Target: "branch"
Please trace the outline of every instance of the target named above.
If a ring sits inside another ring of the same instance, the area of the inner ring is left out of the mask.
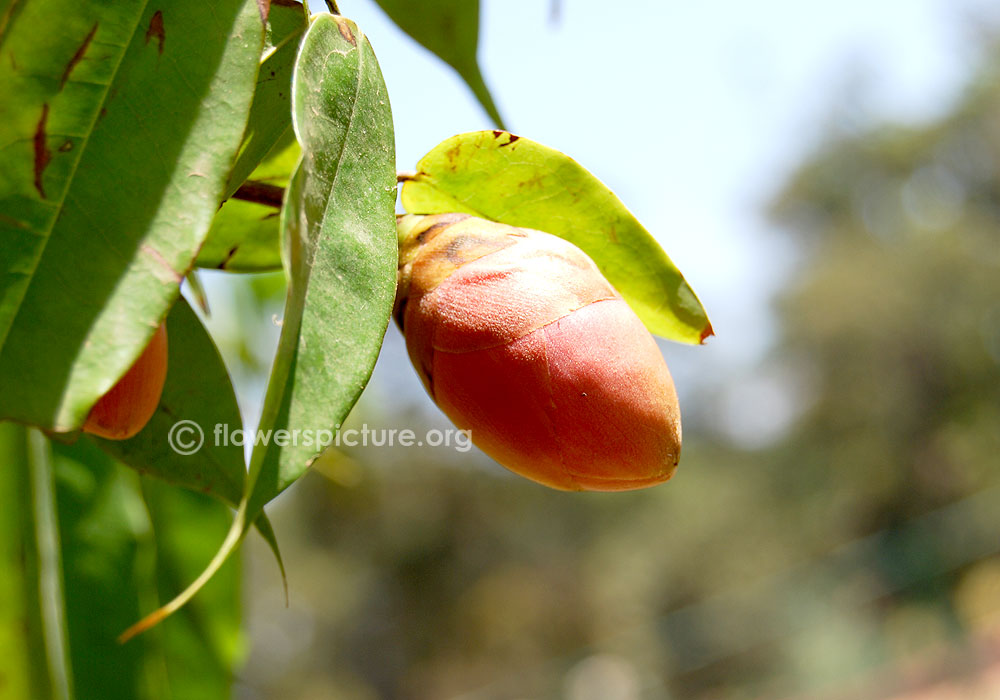
[[[245,181],[232,196],[232,198],[244,201],[253,202],[264,205],[273,207],[277,209],[281,209],[285,188],[261,182],[253,181]]]
[[[261,182],[248,180],[241,185],[231,198],[260,204],[280,209],[282,205],[285,188]],[[397,184],[416,179],[417,173],[413,171],[397,171]]]

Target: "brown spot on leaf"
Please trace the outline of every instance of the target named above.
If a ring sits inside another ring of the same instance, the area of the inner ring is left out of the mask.
[[[49,111],[49,106],[47,103],[42,105],[42,112],[36,127],[33,141],[34,147],[34,185],[42,199],[46,199],[42,179],[42,175],[44,170],[51,160],[51,152],[48,148],[46,142],[46,124]]]
[[[145,35],[145,43],[148,45],[151,38],[156,38],[158,43],[158,52],[161,56],[164,50],[165,32],[162,11],[157,10],[151,18],[149,26]]]
[[[258,7],[260,14],[262,22],[266,24],[269,15],[270,5],[271,4],[270,0],[257,0]]]
[[[357,41],[348,25],[338,17],[337,19],[338,28],[342,37],[354,46],[357,46]]]
[[[700,335],[699,342],[703,344],[707,338],[714,335],[714,331],[710,322],[702,331]]]
[[[511,145],[517,141],[520,137],[509,133],[509,139],[507,142],[500,145],[501,148],[507,146]]]
[[[72,71],[75,67],[82,59],[95,35],[99,25],[95,23],[78,48],[66,66],[62,75],[60,82],[60,91],[64,87]]]
[[[613,224],[608,231],[608,235],[613,244],[619,244],[619,238],[618,240],[616,229]]]
[[[22,221],[21,221],[0,213],[0,222],[1,222],[7,225],[26,230],[30,230],[30,226]]]
[[[498,138],[504,134],[505,132],[501,130],[494,130],[492,131],[494,138]]]
[[[72,140],[68,139],[58,148],[59,152],[65,153],[73,149],[73,144]]]
[[[239,246],[238,245],[231,248],[228,252],[226,256],[220,263],[216,269],[225,270],[227,266],[237,252]]]
[[[140,249],[144,253],[150,256],[158,265],[158,269],[165,274],[161,278],[161,279],[179,284],[183,281],[184,275],[174,270],[170,264],[159,251],[147,244],[143,244]]]

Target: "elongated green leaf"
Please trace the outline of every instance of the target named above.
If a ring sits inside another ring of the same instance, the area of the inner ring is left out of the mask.
[[[77,697],[103,699],[224,697],[228,692],[239,647],[239,570],[233,561],[211,583],[193,607],[167,622],[158,632],[126,645],[117,644],[116,637],[124,626],[135,619],[141,606],[156,605],[161,595],[169,595],[211,557],[213,544],[222,539],[231,520],[226,507],[208,497],[144,479],[141,490],[138,477],[120,466],[86,440],[73,445],[57,445],[55,464],[70,646]]]
[[[85,440],[73,446],[56,445],[55,471],[68,631],[76,694],[81,698],[141,698],[147,685],[144,670],[145,658],[156,651],[151,639],[132,646],[117,645],[115,638],[121,627],[137,614],[141,603],[152,594],[150,572],[142,571],[138,561],[143,530],[149,532],[143,505],[135,489],[122,479],[113,461]]]
[[[227,559],[268,501],[297,479],[328,443],[365,387],[376,360],[391,312],[396,272],[394,135],[387,92],[375,56],[367,39],[350,20],[325,14],[315,17],[300,47],[293,82],[293,123],[304,154],[286,194],[282,218],[285,238],[285,265],[289,283],[281,335],[260,424],[263,439],[253,450],[249,484],[232,529],[208,568],[178,597],[122,634],[124,640],[147,629],[185,604]]]
[[[706,313],[690,286],[657,242],[608,188],[569,156],[535,142],[499,130],[462,134],[443,141],[418,162],[416,176],[402,185],[402,204],[409,213],[420,214],[462,212],[516,226],[541,230],[571,241],[589,255],[652,332],[669,339],[687,343],[700,343],[713,333]]]
[[[358,398],[373,369],[391,313],[397,257],[394,228],[395,166],[393,129],[387,91],[370,43],[351,20],[322,14],[315,19],[302,44],[293,83],[293,123],[304,155],[286,195],[283,221],[289,289],[278,352],[267,393],[261,424],[266,429],[337,430]],[[298,478],[323,448],[314,444],[272,444],[254,450],[250,468],[256,478],[254,503],[265,503]]]
[[[401,29],[452,67],[461,76],[497,127],[505,128],[502,120],[484,80],[477,60],[480,17],[480,0],[425,0],[417,5],[408,0],[376,0],[384,11]]]
[[[291,2],[287,4],[272,3],[268,16],[264,48],[253,101],[239,154],[230,174],[224,197],[229,198],[252,173],[266,156],[284,136],[291,136],[291,78],[299,42],[308,24],[305,7],[301,3]]]
[[[8,60],[0,61],[0,187],[0,233],[4,254],[0,259],[0,345],[1,349],[65,198],[91,131],[108,94],[108,88],[133,37],[139,34],[138,24],[145,4],[138,0],[99,4],[38,0],[31,2],[7,3],[0,18],[0,47]],[[46,27],[45,41],[39,41],[39,28]]]
[[[244,188],[246,192],[226,201],[213,220],[211,229],[195,263],[200,267],[222,269],[232,272],[256,272],[281,269],[280,232],[280,210],[283,192],[301,156],[301,151],[290,128],[288,133],[252,173]],[[255,201],[238,198],[243,196],[254,197]]]
[[[241,628],[242,609],[240,557],[236,556],[228,561],[189,607],[157,629],[163,658],[162,677],[156,685],[162,689],[170,689],[162,694],[173,699],[230,697],[235,669],[244,655],[246,645]],[[199,494],[143,479],[142,493],[147,505],[155,539],[155,579],[160,600],[167,600],[199,573],[213,555],[218,543],[223,540],[232,520],[229,511],[218,502]]]
[[[27,429],[9,422],[0,422],[0,679],[0,696],[14,698],[51,697],[53,685],[49,672],[41,611],[39,559],[35,531],[35,518],[32,506],[33,500],[27,448]]]
[[[0,415],[62,432],[80,426],[94,402],[128,369],[178,294],[178,285],[194,259],[218,207],[249,111],[265,31],[257,0],[178,0],[163,6],[141,3],[76,3],[65,0],[37,0],[14,12],[2,38],[4,103],[0,183],[3,235],[3,328],[14,318],[0,353]],[[66,40],[38,41],[41,26]]]

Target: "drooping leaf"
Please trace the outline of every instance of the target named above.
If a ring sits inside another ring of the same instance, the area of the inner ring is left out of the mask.
[[[61,432],[79,427],[93,403],[115,383],[140,353],[179,292],[178,285],[194,259],[218,207],[249,111],[265,31],[257,0],[178,0],[162,7],[149,3],[75,3],[64,0],[40,0],[17,6],[4,31],[0,81],[4,94],[0,138],[0,220],[4,244],[0,329],[9,330],[0,353],[0,415]],[[45,41],[39,41],[39,27],[49,28]]]
[[[9,422],[0,422],[0,676],[3,680],[0,692],[3,696],[13,698],[52,697],[54,684],[50,676],[41,610],[39,558],[27,441],[27,429]]]
[[[540,230],[567,239],[588,254],[652,332],[665,338],[687,343],[700,343],[713,333],[707,314],[681,273],[656,241],[623,204],[602,182],[571,158],[542,144],[501,131],[484,131],[459,135],[443,141],[418,162],[416,176],[403,183],[402,204],[409,213],[428,214],[462,212],[512,225]]]
[[[199,267],[221,269],[232,272],[257,272],[281,269],[280,233],[279,224],[283,192],[301,156],[301,152],[293,133],[290,129],[244,183],[245,194],[239,193],[225,202],[213,220],[208,236],[195,262]],[[241,197],[253,197],[253,202]]]
[[[426,0],[417,6],[407,0],[376,0],[389,17],[405,32],[452,67],[461,76],[497,127],[506,128],[483,78],[477,57],[480,17],[480,0]]]
[[[272,3],[268,15],[264,47],[253,100],[238,157],[230,172],[224,198],[229,198],[252,173],[283,138],[291,136],[291,78],[299,42],[308,24],[306,8],[299,2],[290,2],[286,4]]]
[[[155,605],[161,596],[168,596],[211,557],[213,545],[223,538],[231,518],[226,507],[208,497],[149,480],[141,481],[87,441],[55,446],[55,466],[70,648],[77,697],[101,699],[222,697],[228,694],[239,642],[239,563],[231,561],[210,584],[193,607],[167,622],[158,632],[126,646],[115,640],[121,629],[135,618],[140,608]]]
[[[246,646],[241,627],[242,614],[240,557],[236,556],[227,562],[185,610],[165,623],[156,633],[162,648],[164,677],[160,682],[172,698],[221,698],[231,696],[234,671],[244,654]],[[212,557],[233,521],[224,505],[204,496],[145,479],[142,483],[142,494],[147,505],[154,537],[155,557],[155,581],[159,601],[166,601],[196,576]]]
[[[374,366],[390,316],[395,288],[396,264],[394,138],[388,96],[380,70],[368,40],[351,20],[324,14],[314,18],[300,48],[293,80],[293,123],[304,154],[286,194],[282,217],[286,272],[289,282],[281,336],[259,428],[268,439],[254,447],[248,488],[227,538],[206,570],[182,594],[123,633],[126,640],[158,623],[185,604],[227,559],[267,502],[302,475],[337,430],[364,388]],[[279,440],[277,430],[289,431]]]
[[[114,462],[85,440],[71,446],[56,444],[54,464],[61,548],[63,553],[63,572],[70,656],[72,661],[76,694],[82,698],[129,698],[142,696],[147,683],[143,668],[146,657],[156,652],[152,639],[130,647],[116,644],[116,635],[154,591],[150,587],[150,571],[144,571],[140,560],[142,532],[148,530],[143,504],[135,489],[122,479]]]
[[[289,287],[278,353],[266,396],[261,425],[265,429],[337,430],[359,397],[373,369],[389,319],[394,296],[397,258],[394,209],[395,189],[394,135],[387,92],[372,47],[354,23],[345,18],[321,15],[315,19],[301,46],[293,84],[293,122],[304,156],[288,189],[282,220]],[[324,446],[301,444],[272,444],[256,448],[251,460],[251,472],[256,479],[253,504],[264,504],[299,477]]]

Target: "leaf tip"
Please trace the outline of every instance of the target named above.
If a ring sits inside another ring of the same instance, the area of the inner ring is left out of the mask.
[[[699,344],[705,344],[707,338],[711,337],[715,335],[712,325],[709,321],[705,326],[701,332],[699,339]]]
[[[337,15],[336,20],[339,31],[342,37],[353,46],[357,46],[357,40],[346,20],[338,16]]]
[[[136,636],[150,629],[158,624],[171,613],[165,607],[157,610],[150,614],[121,633],[117,638],[118,644],[125,644]]]

